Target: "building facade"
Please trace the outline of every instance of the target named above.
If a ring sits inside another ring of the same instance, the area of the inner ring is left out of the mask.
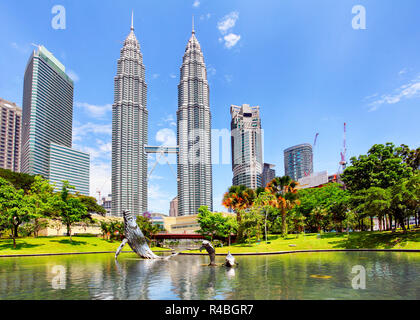
[[[202,51],[193,29],[192,34],[187,44],[183,58],[182,65],[180,69],[180,81],[178,87],[177,133],[177,139],[179,148],[178,157],[178,215],[182,216],[196,214],[200,206],[205,205],[211,210],[213,206],[212,191],[211,135],[211,116],[209,102],[209,84],[208,86],[206,67]]]
[[[72,146],[73,89],[73,82],[65,72],[65,68],[44,46],[40,46],[34,51],[27,64],[24,79],[23,102],[21,172],[32,174],[39,174],[48,179],[49,169],[50,141],[68,147]]]
[[[90,160],[89,154],[75,150],[71,148],[51,142],[50,147],[49,182],[55,184],[55,190],[57,191],[61,190],[64,180],[68,181],[70,185],[75,187],[75,190],[84,195],[89,195],[89,182]]]
[[[38,49],[33,52],[26,67],[24,79],[22,120],[21,171],[32,175],[40,175],[54,183],[61,186],[62,180],[67,180],[76,188],[70,192],[79,192],[83,194],[89,194],[89,155],[72,149],[73,88],[73,82],[66,73],[64,65],[59,61],[44,46],[38,46]]]
[[[284,158],[285,174],[291,178],[296,181],[302,177],[311,175],[313,172],[313,165],[312,161],[313,157],[312,152],[312,145],[308,143],[301,144],[291,147],[284,150]]]
[[[147,145],[148,135],[147,86],[145,80],[145,69],[139,43],[134,33],[134,28],[132,22],[131,30],[124,42],[117,64],[117,74],[114,80],[114,102],[112,112],[112,216],[121,216],[123,210],[127,210],[138,216],[147,210],[147,156],[143,147]]]
[[[21,148],[21,127],[22,109],[16,105],[16,104],[0,98],[0,111],[1,115],[0,120],[0,168],[8,169],[15,172],[20,172]]]
[[[178,216],[178,196],[175,197],[175,198],[171,200],[170,205],[170,207],[169,216],[174,217]]]
[[[265,187],[266,187],[269,182],[270,182],[275,178],[276,174],[274,169],[272,169],[276,166],[274,164],[264,163],[262,177],[262,186]]]
[[[262,178],[263,166],[261,123],[259,110],[259,106],[252,107],[247,104],[240,106],[232,105],[230,109],[231,117],[231,140],[233,181],[232,185],[243,185],[249,188],[255,189],[259,187],[263,186]]]
[[[106,210],[106,216],[111,216],[112,214],[112,195],[110,194],[109,193],[107,197],[102,197],[99,204]]]

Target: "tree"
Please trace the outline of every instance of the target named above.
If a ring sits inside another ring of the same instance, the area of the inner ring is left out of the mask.
[[[401,181],[401,182],[389,188],[391,197],[390,209],[396,221],[398,221],[404,232],[406,232],[406,229],[404,220],[409,217],[414,215],[417,211],[419,207],[420,181],[420,175],[417,174],[409,178]]]
[[[345,169],[341,177],[347,188],[351,192],[355,192],[372,187],[388,188],[396,184],[402,179],[410,177],[412,174],[412,167],[408,166],[400,156],[402,151],[391,143],[386,143],[386,145],[376,144],[369,150],[367,155],[361,155],[357,158],[353,156],[350,160],[352,165]]]
[[[354,193],[353,198],[353,203],[358,204],[355,208],[356,211],[367,213],[365,214],[370,217],[371,223],[371,231],[373,231],[373,219],[376,215],[381,222],[386,212],[390,210],[391,201],[391,197],[390,190],[377,187],[371,187],[371,188],[358,191]]]
[[[236,212],[238,223],[241,218],[241,212],[246,209],[252,206],[253,202],[255,198],[255,191],[252,189],[246,187],[246,186],[241,185],[239,186],[231,186],[228,191],[224,195],[222,203],[225,207],[232,210]]]
[[[34,208],[24,195],[24,189],[16,190],[11,183],[4,179],[5,178],[0,178],[0,223],[11,229],[12,233],[13,243],[14,248],[16,248],[16,239],[18,236],[18,227],[24,222],[29,222],[30,219],[38,217],[36,213],[34,212]]]
[[[136,217],[136,221],[139,227],[143,233],[145,237],[149,242],[150,244],[152,237],[160,231],[160,229],[157,225],[153,225],[152,221],[148,218],[140,215]]]
[[[30,174],[16,172],[6,169],[0,168],[0,177],[1,177],[10,182],[15,188],[17,190],[23,189],[25,193],[26,192],[29,191],[35,179],[35,176],[29,175]]]
[[[244,212],[241,220],[238,225],[238,231],[240,229],[245,239],[247,239],[249,243],[254,236],[258,241],[261,236],[264,223],[264,217],[258,208],[253,207],[248,210]]]
[[[266,189],[274,195],[275,199],[272,205],[279,210],[281,214],[282,224],[282,235],[285,236],[287,235],[287,227],[286,216],[287,212],[300,202],[298,199],[297,189],[298,183],[294,181],[288,176],[281,177],[276,177],[268,184]]]
[[[271,193],[262,189],[263,190],[258,190],[257,195],[257,197],[254,202],[253,207],[261,213],[263,214],[264,220],[264,232],[266,241],[267,243],[267,238],[268,232],[267,227],[268,219],[268,215],[271,210],[270,210],[272,207],[274,203],[275,205],[276,200],[275,196]]]
[[[254,190],[246,187],[246,186],[241,185],[239,186],[231,186],[228,191],[224,195],[222,203],[225,207],[232,210],[236,213],[238,225],[240,225],[241,217],[244,211],[248,210],[252,205],[256,195]],[[242,241],[242,232],[240,227],[237,235],[238,241]]]
[[[396,149],[396,152],[399,157],[402,158],[403,162],[405,163],[414,170],[419,170],[420,168],[420,146],[416,149],[411,150],[407,145],[403,144],[401,144],[401,146]]]
[[[200,230],[198,231],[201,235],[209,237],[212,242],[215,236],[217,237],[227,239],[230,246],[231,240],[231,235],[237,232],[238,228],[238,224],[235,217],[225,216],[222,213],[209,211],[207,206],[201,206],[198,211],[197,221],[200,226]]]
[[[230,216],[225,218],[225,223],[222,225],[220,226],[224,229],[222,229],[222,234],[223,236],[228,238],[228,244],[230,247],[231,243],[231,238],[232,234],[237,234],[238,228],[238,223],[236,218],[234,217],[230,217]]]
[[[29,203],[33,206],[35,213],[33,232],[34,236],[37,237],[40,230],[48,225],[48,223],[44,221],[41,223],[40,218],[54,215],[53,214],[54,208],[54,197],[53,192],[54,188],[50,185],[48,181],[44,179],[40,176],[35,176],[34,181],[28,191],[27,198]]]
[[[75,197],[79,199],[86,207],[88,212],[91,213],[95,213],[99,214],[103,216],[107,213],[106,212],[105,208],[98,204],[95,198],[89,196],[77,194]]]
[[[71,228],[73,224],[79,222],[84,219],[90,219],[86,206],[82,203],[80,199],[73,197],[69,194],[69,189],[74,189],[74,187],[70,185],[68,181],[63,181],[62,190],[54,200],[53,206],[57,212],[58,215],[64,225],[66,225],[67,231],[67,236],[69,236],[72,242],[71,233]]]

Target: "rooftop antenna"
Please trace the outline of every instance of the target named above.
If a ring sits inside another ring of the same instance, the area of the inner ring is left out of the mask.
[[[194,15],[192,15],[192,33],[194,34],[195,33],[194,26]]]
[[[134,15],[133,10],[132,10],[131,25],[131,30],[134,31],[133,17]]]

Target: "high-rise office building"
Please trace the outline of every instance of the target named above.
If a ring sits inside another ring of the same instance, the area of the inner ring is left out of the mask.
[[[0,114],[1,112],[0,121],[0,168],[8,169],[16,172],[20,171],[21,140],[21,126],[22,110],[16,104],[0,98]]]
[[[132,21],[131,30],[124,42],[117,65],[117,74],[114,80],[114,101],[112,115],[112,215],[120,216],[123,210],[127,210],[136,215],[140,215],[147,210],[147,156],[144,149],[148,139],[148,111],[146,107],[147,101],[147,86],[145,82],[145,69],[139,43],[134,33],[133,20]]]
[[[176,197],[172,199],[170,203],[170,207],[169,216],[174,217],[178,216],[178,196],[176,196]]]
[[[261,124],[259,110],[259,106],[251,106],[246,103],[241,106],[232,105],[230,111],[232,119],[231,124],[232,158],[233,181],[233,185],[243,185],[249,188],[255,189],[262,186],[262,178],[263,162],[262,147]]]
[[[211,116],[209,102],[209,84],[208,86],[206,67],[202,51],[193,27],[191,36],[187,44],[183,58],[183,62],[180,71],[180,81],[178,86],[177,139],[179,148],[178,157],[178,215],[182,216],[196,214],[199,207],[205,204],[211,211],[213,206],[212,191],[211,135]]]
[[[274,164],[264,163],[262,177],[262,186],[265,187],[266,187],[268,183],[272,181],[275,177],[276,174],[274,169],[272,169],[276,166]]]
[[[32,175],[39,174],[48,179],[52,178],[56,182],[67,179],[75,188],[74,192],[78,192],[88,195],[89,185],[89,172],[84,171],[83,175],[74,171],[58,174],[55,170],[56,166],[71,168],[77,167],[81,159],[76,159],[64,153],[58,153],[56,148],[69,151],[72,146],[73,89],[73,82],[66,73],[64,65],[59,61],[44,46],[38,46],[31,56],[25,69],[23,98],[21,171]],[[84,162],[83,167],[89,167],[89,154],[84,154],[82,158]],[[52,156],[55,160],[51,164]]]
[[[69,181],[70,185],[77,187],[78,192],[85,195],[89,195],[89,180],[85,177],[89,177],[90,163],[89,154],[64,146],[51,142],[50,145],[50,155],[49,178],[50,183],[54,183],[56,190],[61,190],[63,180]]]
[[[312,145],[308,143],[304,143],[285,149],[284,152],[284,158],[285,174],[291,178],[296,181],[301,178],[309,175],[313,173],[312,152]]]

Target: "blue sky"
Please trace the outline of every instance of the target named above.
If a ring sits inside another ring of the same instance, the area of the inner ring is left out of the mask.
[[[131,10],[134,10],[135,33],[140,42],[146,69],[146,80],[148,85],[149,143],[153,145],[174,141],[176,129],[177,87],[183,52],[191,32],[191,16],[195,15],[195,30],[203,51],[208,69],[213,130],[230,128],[229,106],[247,103],[260,106],[265,138],[265,161],[276,165],[277,175],[284,174],[283,149],[304,142],[312,143],[317,131],[319,136],[314,152],[314,170],[336,172],[342,147],[343,123],[347,123],[348,157],[365,154],[371,145],[390,141],[396,144],[406,143],[413,148],[419,146],[420,90],[420,3],[415,0],[395,1],[367,0],[276,0],[270,1],[228,0],[94,1],[69,0],[53,1],[10,1],[0,0],[0,97],[22,104],[23,73],[34,43],[44,45],[62,62],[75,81],[74,102],[74,148],[91,153],[91,195],[100,189],[104,195],[110,192],[111,124],[111,107],[113,100],[113,80],[122,43],[130,30]],[[167,165],[158,164],[149,183],[149,209],[167,214],[170,200],[176,195],[176,181]],[[213,166],[214,210],[224,210],[220,204],[223,193],[232,182],[231,164],[219,164]],[[66,8],[66,30],[56,30],[51,27],[52,7],[59,4]],[[360,4],[366,8],[366,30],[352,29],[352,7]],[[230,152],[230,145],[222,147],[224,152]]]

